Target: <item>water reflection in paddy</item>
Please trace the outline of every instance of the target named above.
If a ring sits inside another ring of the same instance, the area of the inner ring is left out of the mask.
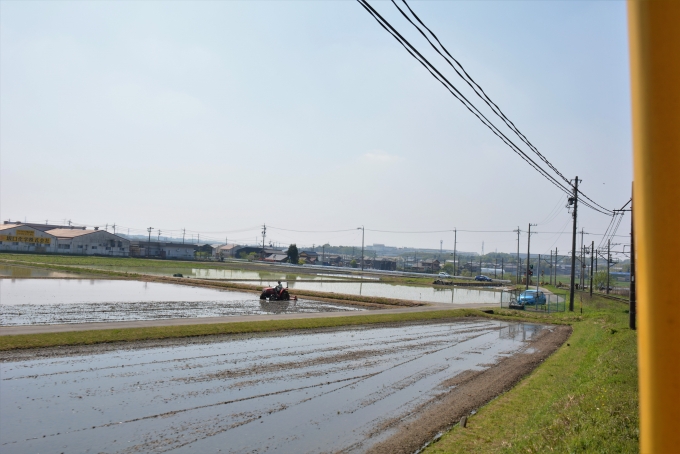
[[[436,303],[457,304],[486,303],[500,304],[502,295],[501,291],[464,288],[455,287],[451,288],[439,288],[419,286],[412,286],[371,282],[302,282],[290,281],[285,283],[292,289],[309,290],[314,291],[389,298]],[[269,281],[263,279],[262,284],[269,285]],[[244,285],[253,283],[244,281]]]
[[[355,307],[308,300],[273,302],[261,301],[258,294],[235,291],[228,291],[180,285],[121,280],[79,279],[15,279],[0,281],[0,326],[16,325],[99,322],[197,317],[208,317],[283,313],[349,311],[362,310]]]
[[[147,274],[157,276],[171,276],[178,273],[190,278],[211,279],[244,280],[254,280],[271,281],[275,282],[278,280],[327,280],[350,279],[356,277],[351,275],[323,275],[290,273],[269,271],[263,272],[256,271],[236,270],[224,268],[198,268],[176,267],[139,267],[117,266],[93,266],[88,268],[130,273]]]

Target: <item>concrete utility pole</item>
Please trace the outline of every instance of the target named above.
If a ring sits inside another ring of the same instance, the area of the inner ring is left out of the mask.
[[[115,222],[112,226],[114,234],[115,236],[116,230],[116,226]]]
[[[146,229],[149,233],[148,246],[146,251],[147,253],[147,258],[149,255],[149,251],[151,243],[150,240],[151,231],[153,230],[153,227],[150,227]]]
[[[576,249],[577,218],[578,194],[578,186],[579,180],[577,175],[575,179],[573,198],[572,196],[569,200],[570,204],[573,203],[573,211],[572,215],[573,219],[572,238],[572,246],[571,269],[570,292],[569,311],[574,312],[575,283]]]
[[[584,229],[582,226],[581,239],[581,247],[582,251],[581,256],[581,274],[580,272],[581,277],[580,281],[581,285],[581,289],[583,289],[585,282],[585,276],[584,272],[585,266],[585,255],[584,234]]]
[[[528,237],[527,256],[526,277],[526,288],[524,289],[528,290],[529,286],[530,278],[530,244],[531,226],[536,226],[536,224],[533,224],[529,223],[528,232]]]
[[[553,269],[552,271],[553,265],[553,254],[551,249],[550,254],[551,254],[550,259],[550,267],[549,269],[550,273],[549,280],[549,284],[552,285],[552,277]]]
[[[264,223],[262,233],[263,234],[262,247],[263,251],[262,252],[262,257],[264,260],[264,255],[265,255],[264,251],[265,245],[266,229],[266,225]]]
[[[453,255],[454,259],[454,267],[453,274],[455,277],[456,273],[456,257],[457,237],[457,229],[454,228],[454,250]]]
[[[591,257],[590,276],[590,280],[589,291],[591,298],[593,294],[593,265],[595,252],[594,251],[594,241],[592,241],[591,244],[591,251],[590,249]]]
[[[520,269],[521,265],[520,260],[520,235],[521,229],[520,231],[519,225],[516,231],[517,233],[517,255],[516,276],[516,283],[518,284],[521,282],[520,277]]]
[[[540,271],[541,263],[541,254],[538,255],[537,274],[537,278],[536,289],[537,293],[539,291],[539,287],[541,275]]]
[[[362,248],[361,255],[361,269],[363,272],[364,268],[364,244],[365,230],[364,226],[363,226],[356,228],[362,230]]]
[[[504,257],[502,257],[501,260],[501,279],[504,279]]]
[[[631,249],[630,272],[629,305],[629,328],[636,331],[636,304],[635,259],[636,252],[635,243],[633,217],[633,202],[631,196],[631,244],[630,251]]]
[[[183,228],[183,242],[182,242],[184,245],[185,241],[185,236],[186,230],[187,229]]]
[[[610,286],[610,273],[611,253],[610,249],[611,245],[611,239],[608,240],[607,251],[607,285],[606,294],[608,295],[610,292],[609,288]]]

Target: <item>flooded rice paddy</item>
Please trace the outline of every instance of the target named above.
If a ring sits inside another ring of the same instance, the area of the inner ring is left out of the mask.
[[[4,453],[47,452],[95,452],[144,453],[177,452],[362,452],[393,434],[396,429],[389,422],[408,418],[414,411],[453,388],[446,381],[464,372],[486,370],[500,359],[521,353],[528,347],[526,341],[548,327],[491,320],[474,320],[391,327],[343,329],[297,334],[223,338],[209,343],[180,343],[152,348],[105,350],[97,354],[11,361],[0,363],[0,450]]]
[[[0,265],[0,277],[3,278],[70,278],[83,278],[82,274],[51,270],[24,266],[10,265]]]
[[[209,317],[285,313],[310,312],[354,311],[363,309],[355,307],[301,299],[297,301],[261,301],[256,293],[219,290],[181,285],[122,280],[79,279],[0,279],[0,326],[42,324],[102,322],[198,317]]]
[[[501,291],[473,289],[456,287],[448,288],[440,288],[420,286],[414,286],[372,282],[304,282],[288,281],[283,283],[292,289],[309,290],[324,292],[387,298],[413,301],[448,304],[470,304],[485,303],[500,304],[503,296]],[[254,284],[251,282],[243,281],[244,284]],[[262,282],[268,285],[268,280]]]
[[[118,272],[123,272],[145,274],[156,276],[171,276],[177,273],[181,274],[185,277],[191,278],[221,280],[247,280],[270,281],[275,282],[278,280],[322,280],[361,279],[361,276],[338,274],[324,274],[320,273],[308,274],[304,274],[270,271],[256,271],[240,270],[224,268],[200,268],[178,267],[153,267],[141,266],[137,267],[125,266],[89,266],[85,268]]]

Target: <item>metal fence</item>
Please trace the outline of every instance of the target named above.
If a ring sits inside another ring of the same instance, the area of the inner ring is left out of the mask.
[[[525,290],[514,289],[501,292],[501,307],[503,308],[528,311],[549,313],[556,312],[566,312],[566,294],[551,294],[543,293],[546,299],[545,304],[521,304],[518,302],[520,294]]]

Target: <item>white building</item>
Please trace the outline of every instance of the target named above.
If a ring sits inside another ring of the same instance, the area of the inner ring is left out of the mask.
[[[178,259],[193,260],[197,246],[192,244],[165,242],[149,241],[131,241],[131,256],[136,257],[148,257],[168,259]]]
[[[54,253],[84,255],[129,256],[130,241],[106,231],[95,229],[90,231],[83,228],[53,228],[46,230],[29,225],[19,224],[2,224],[0,228],[0,251],[15,252]]]
[[[94,230],[90,230],[63,228],[49,230],[44,233],[54,236],[57,240],[57,252],[78,255],[95,255],[118,256],[128,257],[130,253],[130,241],[109,232],[98,229],[96,226]]]

